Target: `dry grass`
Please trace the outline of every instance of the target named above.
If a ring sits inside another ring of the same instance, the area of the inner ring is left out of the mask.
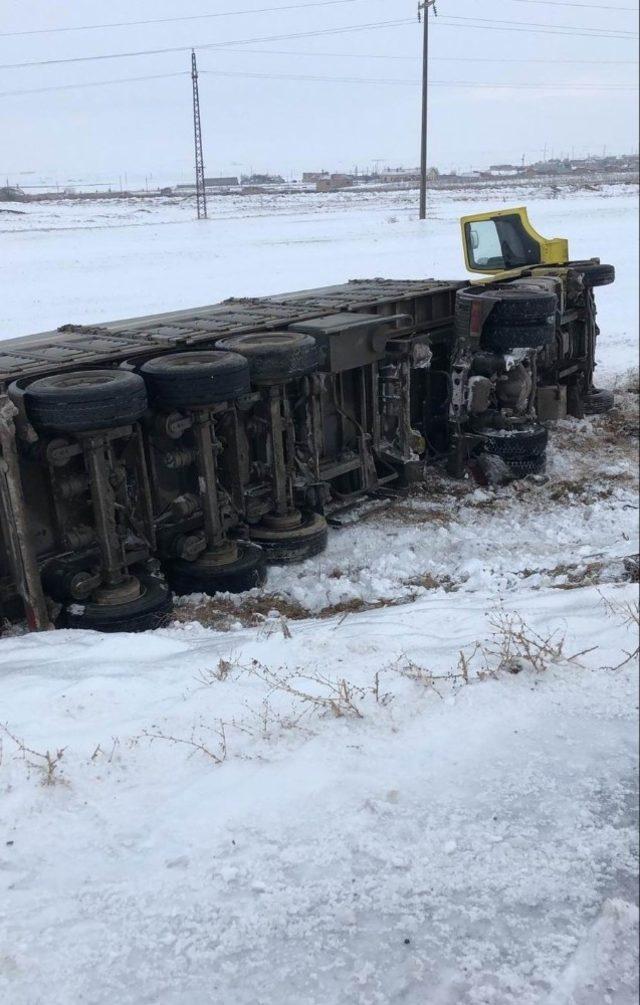
[[[61,764],[66,747],[58,748],[52,752],[48,750],[41,752],[30,747],[20,738],[11,731],[6,723],[0,725],[0,764],[1,766],[3,754],[2,736],[8,738],[15,746],[15,757],[21,759],[26,765],[28,770],[33,770],[39,773],[41,777],[41,784],[45,786],[52,786],[60,784],[67,785],[67,781],[63,776]]]
[[[494,678],[506,673],[513,674],[528,671],[540,674],[554,667],[580,666],[579,658],[595,650],[596,646],[570,654],[566,653],[566,637],[559,629],[546,635],[539,633],[525,622],[519,613],[499,610],[488,619],[491,630],[490,638],[482,643],[478,641],[459,654],[458,672],[466,683]]]
[[[616,380],[615,389],[617,392],[626,393],[637,396],[640,395],[640,371],[637,367],[630,369]]]
[[[218,767],[229,757],[228,733],[233,731],[263,741],[279,740],[287,733],[298,732],[308,737],[315,735],[314,723],[327,719],[362,720],[377,708],[385,709],[399,697],[398,691],[381,687],[383,679],[404,678],[422,690],[443,699],[460,688],[524,672],[540,675],[554,668],[581,668],[580,658],[598,647],[572,652],[567,651],[565,634],[561,631],[539,632],[526,623],[519,613],[500,609],[489,618],[490,635],[459,651],[456,665],[443,672],[437,672],[404,655],[374,673],[369,683],[357,684],[341,675],[334,677],[317,670],[308,671],[303,667],[270,667],[256,658],[247,662],[220,659],[217,664],[199,673],[196,679],[202,687],[215,687],[242,677],[252,679],[263,687],[256,707],[244,704],[248,714],[225,721],[219,719],[212,728],[202,720],[193,726],[188,736],[179,736],[156,725],[144,730],[135,740],[160,741],[189,748],[190,756],[200,754]],[[609,604],[608,612],[638,625],[638,606]],[[259,750],[247,753],[235,752],[236,757],[261,757]],[[411,701],[409,708],[421,708]]]
[[[227,758],[227,745],[226,724],[220,719],[214,731],[202,724],[193,727],[190,736],[186,738],[170,735],[155,727],[148,730],[143,730],[142,735],[152,743],[159,740],[176,745],[182,745],[190,748],[190,756],[200,753],[217,765],[221,765]],[[211,736],[215,739],[216,745],[212,745]]]
[[[484,655],[498,672],[518,673],[522,670],[529,669],[539,673],[547,670],[552,666],[576,664],[579,657],[595,650],[596,646],[568,655],[565,651],[565,636],[558,629],[545,637],[527,625],[519,614],[499,611],[489,621],[493,630],[489,644],[484,647]]]
[[[560,564],[545,574],[555,579],[566,577],[566,582],[551,584],[554,589],[570,590],[590,586],[600,582],[603,572],[611,565],[611,560],[594,560],[590,561],[572,564]]]
[[[249,708],[250,719],[233,720],[228,724],[247,734],[267,736],[274,724],[281,728],[291,728],[299,726],[304,719],[318,715],[327,715],[333,718],[353,718],[360,719],[364,717],[363,704],[370,698],[377,705],[387,705],[392,699],[392,695],[380,689],[381,673],[375,672],[371,685],[357,685],[342,676],[334,678],[318,671],[309,672],[300,667],[290,669],[283,667],[272,668],[256,659],[246,662],[220,660],[217,666],[200,672],[196,678],[201,685],[209,686],[245,675],[258,681],[266,687],[266,693],[257,712]],[[292,699],[292,707],[285,713],[275,710],[272,701],[274,695],[284,695]],[[148,737],[174,739],[144,732]]]
[[[608,476],[605,482],[595,483],[589,478],[557,479],[547,486],[547,499],[564,504],[571,504],[579,502],[585,502],[589,503],[608,499],[613,495],[619,483],[629,482],[633,481],[633,471]]]
[[[317,612],[313,612],[278,595],[269,594],[264,596],[240,596],[235,601],[224,598],[213,597],[193,604],[186,602],[174,609],[173,620],[179,623],[198,622],[204,626],[221,631],[228,631],[240,624],[244,627],[258,628],[265,637],[280,631],[286,637],[290,637],[289,623],[308,619],[321,620],[406,604],[412,597],[406,595],[369,602],[356,598],[330,605]],[[406,586],[420,586],[430,589],[440,588],[453,589],[454,583],[445,577],[440,581],[426,574],[408,582]]]
[[[636,640],[638,638],[640,623],[640,604],[636,601],[619,601],[610,599],[601,595],[603,605],[608,616],[614,619],[616,623],[624,627],[634,628]],[[633,651],[624,650],[625,657],[618,665],[606,669],[618,670],[640,657],[640,642]]]
[[[292,671],[282,668],[272,669],[255,659],[241,667],[245,672],[261,681],[268,688],[268,695],[276,692],[288,695],[304,708],[318,714],[328,714],[334,717],[363,718],[362,703],[368,695],[373,696],[377,704],[386,703],[379,688],[379,674],[375,675],[373,685],[365,687],[356,685],[342,677],[333,679],[319,672],[309,673],[299,668]]]
[[[426,689],[433,691],[440,699],[444,698],[441,688],[445,685],[454,688],[470,683],[467,661],[459,662],[457,669],[443,674],[434,673],[431,669],[418,664],[404,654],[387,668],[387,672],[397,673],[401,676]],[[462,652],[459,657],[462,661]]]
[[[192,603],[187,601],[174,608],[173,619],[179,623],[188,623],[195,620],[207,627],[211,627],[220,630],[228,630],[239,623],[246,627],[260,627],[270,620],[273,612],[277,612],[278,617],[293,621],[305,619],[310,616],[308,611],[301,606],[282,597],[271,594],[252,595],[232,599],[221,597],[214,597]]]

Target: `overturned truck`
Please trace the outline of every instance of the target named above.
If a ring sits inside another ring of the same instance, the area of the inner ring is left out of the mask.
[[[64,325],[58,331],[0,342],[0,615],[6,622],[25,617],[29,628],[81,627],[107,631],[142,631],[161,624],[171,611],[172,594],[238,592],[263,584],[267,564],[304,561],[326,547],[329,517],[364,495],[419,482],[430,465],[442,465],[454,479],[471,469],[477,477],[521,477],[543,471],[550,420],[609,409],[613,395],[593,385],[597,328],[593,288],[614,281],[614,268],[594,260],[570,262],[565,239],[546,240],[534,231],[523,208],[462,219],[464,253],[468,269],[486,277],[470,286],[460,281],[372,279],[274,297],[233,299],[212,306],[91,326]]]

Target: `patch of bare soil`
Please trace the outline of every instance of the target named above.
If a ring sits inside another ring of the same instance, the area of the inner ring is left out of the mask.
[[[612,448],[622,458],[637,459],[640,426],[639,421],[639,398],[637,388],[637,377],[628,377],[624,389],[616,389],[616,403],[610,411],[601,415],[591,416],[579,421],[559,423],[551,428],[554,444],[560,449],[589,454],[589,459],[593,462],[593,450],[595,446],[600,451]]]
[[[302,606],[276,594],[256,595],[248,594],[234,599],[215,597],[191,601],[187,598],[179,600],[173,614],[173,622],[184,623],[197,622],[204,626],[221,631],[228,631],[240,625],[244,627],[270,627],[275,631],[290,621],[298,621],[312,617],[317,620],[323,620],[339,615],[346,617],[350,614],[404,604],[412,598],[405,596],[372,602],[367,602],[356,598],[326,607],[312,614]],[[429,576],[416,577],[415,583],[407,584],[435,590],[443,585]]]

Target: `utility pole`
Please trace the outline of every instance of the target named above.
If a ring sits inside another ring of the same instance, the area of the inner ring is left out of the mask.
[[[419,216],[420,220],[426,219],[427,156],[428,97],[428,42],[429,10],[432,6],[436,16],[435,0],[422,0],[418,5],[418,22],[423,18],[423,51],[422,84],[421,138],[420,181],[420,205]]]
[[[207,219],[207,212],[201,130],[197,64],[195,50],[192,50],[191,58],[192,74],[193,98],[194,137],[195,153],[197,219]]]

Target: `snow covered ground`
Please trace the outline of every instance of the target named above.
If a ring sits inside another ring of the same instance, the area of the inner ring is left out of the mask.
[[[624,374],[638,365],[636,199],[628,190],[528,199],[532,218],[543,232],[568,236],[575,257],[600,256],[617,267],[617,284],[598,291],[601,332],[599,381],[620,386],[617,408],[607,416],[560,423],[552,433],[548,482],[530,481],[492,491],[433,477],[426,487],[332,534],[326,554],[297,568],[271,570],[265,589],[235,601],[181,604],[172,627],[135,637],[71,631],[0,640],[0,997],[13,1005],[141,1005],[372,1005],[403,1002],[412,1005],[630,1005],[637,1001],[637,662],[626,657],[637,646],[637,586],[627,583],[622,558],[637,550],[637,398]],[[189,220],[186,206],[118,204],[26,206],[26,214],[0,214],[7,295],[0,299],[0,330],[5,337],[76,321],[95,321],[212,301],[231,295],[275,292],[367,275],[456,277],[462,275],[456,218],[475,204],[439,193],[431,203],[432,224],[419,226],[407,193],[386,194],[383,201],[343,194],[262,201],[222,200],[208,224]]]

